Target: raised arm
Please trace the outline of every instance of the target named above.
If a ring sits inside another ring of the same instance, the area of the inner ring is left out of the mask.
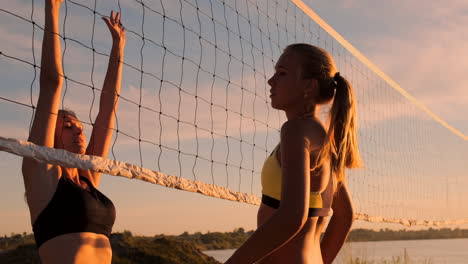
[[[324,264],[331,264],[336,257],[339,251],[342,247],[350,231],[354,218],[354,209],[349,191],[345,183],[339,183],[337,191],[332,206],[334,212],[328,225],[321,243],[321,250]]]
[[[114,126],[115,113],[117,109],[118,101],[121,85],[122,65],[123,61],[126,36],[126,32],[120,20],[120,14],[113,11],[112,10],[110,18],[104,17],[102,18],[107,25],[112,36],[113,42],[106,75],[103,86],[102,92],[100,98],[99,111],[97,115],[86,154],[97,156],[106,157],[108,153],[112,138],[112,134]],[[94,172],[91,176],[91,180],[96,187],[99,185],[100,181],[101,173]]]
[[[36,144],[49,147],[54,147],[54,143],[55,129],[63,80],[63,77],[60,41],[58,33],[59,29],[58,25],[59,13],[60,7],[62,0],[45,0],[45,19],[44,32],[42,46],[41,60],[40,81],[40,91],[32,127],[30,133],[28,140]],[[31,183],[31,178],[33,173],[37,173],[36,170],[38,163],[29,158],[23,158],[22,170],[27,191]],[[51,166],[47,164],[46,169],[48,170]]]

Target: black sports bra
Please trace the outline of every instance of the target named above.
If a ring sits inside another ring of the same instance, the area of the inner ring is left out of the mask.
[[[33,224],[33,230],[36,243],[38,248],[47,241],[57,236],[70,233],[89,232],[110,236],[116,215],[115,208],[111,200],[94,187],[87,178],[80,176],[80,180],[85,181],[89,187],[90,191],[84,189],[66,176],[62,176],[59,181],[55,193],[47,206],[41,212]]]

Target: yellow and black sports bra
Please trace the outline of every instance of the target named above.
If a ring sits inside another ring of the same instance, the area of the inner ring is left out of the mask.
[[[279,146],[278,145],[264,163],[261,174],[262,192],[262,203],[276,209],[280,206],[281,195],[282,173],[280,165],[276,157],[276,153]],[[324,216],[328,216],[332,215],[333,211],[331,207],[333,199],[333,178],[330,174],[330,179],[326,188],[322,193],[316,192],[310,192],[308,217]]]

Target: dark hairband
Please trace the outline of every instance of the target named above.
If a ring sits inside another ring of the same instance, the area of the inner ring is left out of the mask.
[[[339,72],[336,72],[333,78],[335,79],[335,81],[341,77],[341,76]]]
[[[336,89],[338,86],[338,79],[342,78],[339,72],[336,72],[334,76],[330,79],[330,86],[332,89]]]

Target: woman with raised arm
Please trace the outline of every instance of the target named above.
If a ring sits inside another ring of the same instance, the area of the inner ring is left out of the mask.
[[[287,47],[276,63],[274,75],[269,79],[271,103],[273,108],[284,111],[288,120],[282,125],[280,142],[265,162],[262,171],[262,199],[257,218],[258,228],[252,235],[233,255],[226,263],[247,264],[253,263],[284,264],[312,264],[331,263],[344,242],[353,222],[353,211],[352,202],[345,180],[345,168],[355,168],[361,166],[357,142],[356,107],[352,88],[349,82],[337,72],[333,59],[325,50],[308,44],[294,44]],[[319,106],[334,100],[330,112],[327,130],[318,117]],[[321,244],[320,238],[326,224],[326,217],[332,215],[334,209],[337,213],[332,218]]]
[[[115,209],[113,203],[97,189],[100,182],[101,173],[40,163],[30,158],[24,158],[22,168],[28,204],[35,238],[42,263],[80,263],[95,264],[111,263],[112,253],[109,237],[115,220]],[[103,17],[112,36],[113,43],[106,75],[100,99],[99,111],[94,124],[89,145],[86,149],[86,139],[83,133],[83,126],[72,111],[59,110],[63,79],[63,75],[58,23],[61,0],[45,0],[45,23],[42,50],[40,80],[40,91],[33,123],[28,140],[38,145],[62,149],[75,153],[106,157],[110,146],[121,81],[122,64],[125,42],[125,30],[120,21],[120,14],[112,12],[110,18]]]

